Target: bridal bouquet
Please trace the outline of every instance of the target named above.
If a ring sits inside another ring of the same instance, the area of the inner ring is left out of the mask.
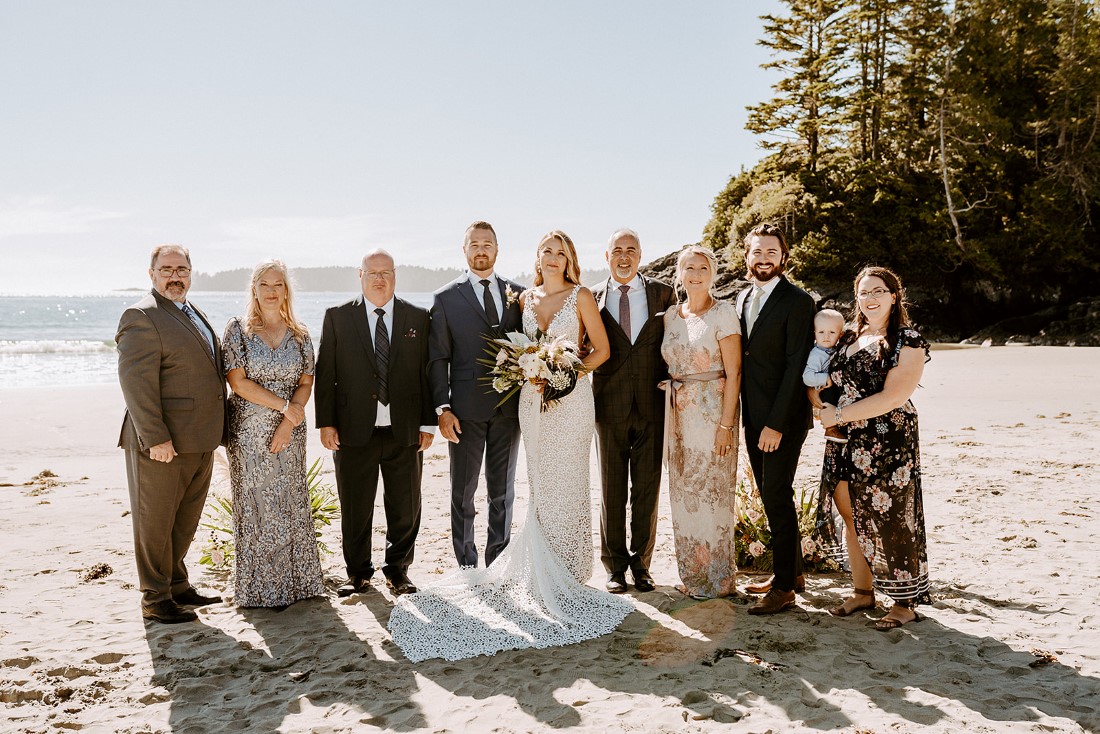
[[[556,401],[571,393],[584,370],[577,343],[563,337],[551,338],[539,331],[533,340],[518,332],[510,332],[503,338],[487,337],[488,345],[485,351],[490,356],[478,361],[491,368],[486,380],[490,382],[493,390],[504,395],[497,406],[502,404],[518,391],[525,382],[542,385],[542,410],[546,411]]]

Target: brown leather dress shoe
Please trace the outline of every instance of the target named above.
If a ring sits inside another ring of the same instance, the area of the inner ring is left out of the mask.
[[[626,592],[628,588],[625,576],[625,572],[612,572],[609,576],[605,586],[607,591],[614,594],[621,594]]]
[[[347,597],[351,595],[370,591],[370,577],[350,576],[348,580],[341,586],[337,590],[338,597]]]
[[[785,592],[773,589],[753,606],[749,608],[748,613],[752,615],[768,615],[780,612],[790,607],[795,606],[796,602],[795,592],[791,591]]]
[[[655,582],[648,570],[640,570],[632,571],[635,588],[640,592],[647,592],[655,590]]]
[[[173,600],[169,599],[142,605],[142,615],[144,619],[151,620],[167,624],[175,624],[198,620],[197,614],[193,611],[182,607]]]
[[[181,593],[173,595],[173,599],[178,605],[203,606],[220,603],[224,600],[219,596],[205,596],[199,593],[195,588],[192,587]]]
[[[404,570],[396,569],[385,572],[387,587],[397,596],[408,594],[416,593],[419,589],[411,582]]]
[[[774,579],[774,575],[762,582],[745,585],[745,592],[755,594],[766,594],[771,590]],[[794,592],[801,593],[805,591],[805,582],[804,575],[799,574],[795,579],[795,585]]]

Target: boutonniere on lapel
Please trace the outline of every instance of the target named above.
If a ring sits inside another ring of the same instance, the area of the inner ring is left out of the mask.
[[[510,285],[506,285],[505,292],[505,307],[507,308],[512,306],[518,302],[520,296],[520,292],[514,291]]]
[[[405,338],[417,338],[417,332],[415,328],[409,328],[405,334]]]

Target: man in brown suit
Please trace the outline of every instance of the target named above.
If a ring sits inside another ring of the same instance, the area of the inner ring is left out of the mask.
[[[191,264],[188,250],[178,245],[160,245],[153,249],[149,272],[153,291],[123,313],[116,334],[119,380],[127,407],[118,445],[126,451],[127,471],[143,617],[168,624],[196,620],[196,613],[187,607],[221,602],[220,597],[202,595],[191,586],[183,560],[193,539],[201,515],[211,477],[213,452],[223,442],[226,429],[226,389],[218,337],[204,316],[185,299],[191,282]]]

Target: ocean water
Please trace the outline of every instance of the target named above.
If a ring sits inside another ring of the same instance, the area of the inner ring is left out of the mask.
[[[55,386],[111,383],[117,381],[117,353],[113,341],[120,315],[127,306],[139,300],[145,293],[134,291],[95,295],[47,296],[0,296],[0,387]],[[316,346],[320,334],[325,309],[353,298],[355,293],[302,292],[294,294],[296,315],[307,325]],[[232,316],[244,314],[245,294],[195,291],[190,294],[192,302],[206,313],[218,335]],[[425,308],[431,306],[431,293],[398,293],[401,297]]]

